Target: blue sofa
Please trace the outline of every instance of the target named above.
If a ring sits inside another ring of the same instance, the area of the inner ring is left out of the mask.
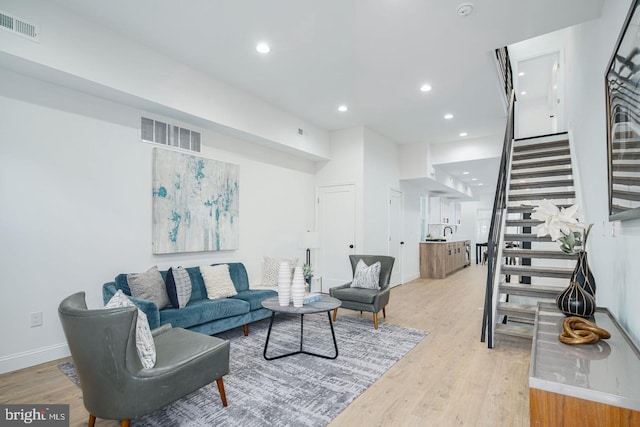
[[[206,289],[199,267],[192,267],[186,268],[190,276],[192,287],[192,293],[190,301],[185,307],[177,309],[170,306],[160,309],[152,302],[131,296],[126,274],[119,274],[113,282],[103,284],[103,298],[105,305],[118,290],[122,290],[147,316],[151,330],[165,324],[211,335],[225,331],[242,325],[246,336],[248,332],[248,324],[255,321],[269,317],[272,313],[261,306],[261,302],[265,299],[277,295],[276,291],[265,289],[253,290],[249,289],[248,275],[243,263],[228,263],[230,275],[238,294],[233,297],[213,300],[208,300]],[[165,280],[167,271],[161,271],[162,276]]]

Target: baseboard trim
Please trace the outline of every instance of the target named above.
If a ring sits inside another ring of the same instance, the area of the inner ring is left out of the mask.
[[[70,354],[67,343],[56,344],[6,356],[0,358],[0,374],[2,374],[34,366],[39,364],[66,357],[71,355]]]

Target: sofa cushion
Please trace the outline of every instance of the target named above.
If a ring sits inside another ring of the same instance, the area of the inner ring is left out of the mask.
[[[230,275],[229,272],[229,267],[226,263],[221,265],[209,266],[201,266],[200,269],[206,287],[208,299],[217,299],[230,297],[236,295],[237,293]]]
[[[190,301],[188,305],[181,309],[176,309],[172,307],[160,310],[160,324],[170,323],[174,327],[180,327],[187,328],[215,320],[248,313],[250,310],[250,304],[242,300],[229,298],[224,299],[210,300],[206,299],[202,300]]]
[[[127,275],[127,280],[132,296],[153,302],[161,309],[170,305],[170,301],[168,297],[164,280],[156,265],[150,268],[150,269],[143,273],[132,273]]]
[[[172,268],[167,271],[165,282],[167,291],[171,304],[175,308],[184,308],[190,300],[192,291],[192,286],[189,274],[184,268],[180,267]]]
[[[143,367],[147,369],[154,367],[156,362],[156,352],[155,345],[148,321],[147,316],[138,308],[136,324],[136,350]],[[114,296],[107,302],[104,308],[136,307],[121,290],[118,290]]]
[[[257,289],[255,290],[250,290],[238,292],[239,293],[231,298],[234,299],[239,299],[248,302],[250,305],[250,311],[256,310],[262,308],[261,303],[264,299],[277,296],[277,292],[272,290],[262,289]]]
[[[345,301],[350,301],[362,303],[369,304],[373,303],[375,298],[381,291],[375,289],[355,288],[349,287],[345,287],[347,288],[332,289],[332,297]]]

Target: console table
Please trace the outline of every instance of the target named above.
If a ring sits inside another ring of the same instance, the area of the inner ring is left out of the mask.
[[[611,338],[587,345],[565,345],[557,339],[562,330],[562,323],[566,317],[552,303],[539,303],[536,316],[529,376],[530,402],[530,426],[574,426],[578,427],[598,426],[640,426],[640,352],[606,308],[598,308],[594,316],[596,324],[611,333]]]

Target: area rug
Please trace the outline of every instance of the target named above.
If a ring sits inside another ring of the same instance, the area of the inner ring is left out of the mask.
[[[325,426],[400,359],[416,346],[429,332],[382,323],[376,331],[370,319],[341,316],[334,324],[339,355],[334,361],[301,354],[270,361],[263,359],[264,345],[268,328],[268,320],[251,323],[249,336],[245,338],[240,328],[216,335],[231,342],[230,373],[223,378],[229,407],[223,408],[215,382],[156,412],[132,421],[132,426],[237,426],[241,427],[284,426]],[[275,319],[270,339],[268,357],[297,350],[299,346],[300,316],[279,315]],[[333,356],[333,344],[326,313],[304,316],[304,350]],[[70,379],[79,385],[73,364],[69,362],[58,366]]]

